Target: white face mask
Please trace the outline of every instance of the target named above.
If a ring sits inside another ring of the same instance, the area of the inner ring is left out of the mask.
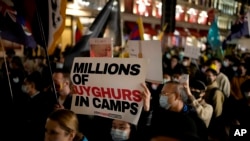
[[[188,66],[188,62],[186,61],[185,60],[182,64],[184,65],[182,66]]]
[[[156,84],[152,84],[151,86],[153,90],[156,90],[158,87],[158,85]]]
[[[201,70],[204,74],[206,72],[206,68],[201,68]]]
[[[236,66],[234,66],[233,69],[235,71],[237,71],[238,67]]]
[[[179,82],[179,79],[177,78],[173,78],[174,83],[175,82]]]
[[[168,79],[164,78],[163,80],[163,84],[164,84],[168,82],[172,80],[170,79]]]
[[[229,66],[229,62],[225,61],[223,61],[223,63],[224,67],[228,67]]]
[[[28,93],[28,89],[26,85],[22,85],[22,87],[21,88],[23,93]]]
[[[111,132],[111,134],[113,141],[123,141],[128,140],[128,136],[129,138],[127,131],[117,129],[113,129],[112,127]]]
[[[56,63],[56,68],[61,69],[63,68],[64,64],[62,63]]]
[[[171,57],[171,56],[168,52],[166,55],[166,58],[170,59]]]
[[[167,110],[171,107],[171,104],[168,103],[168,96],[162,95],[160,95],[160,97],[159,101],[160,107],[161,107]]]

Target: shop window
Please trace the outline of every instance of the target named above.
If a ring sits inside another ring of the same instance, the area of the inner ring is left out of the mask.
[[[206,24],[207,22],[207,20],[208,16],[206,11],[201,11],[199,14],[198,20],[198,24]]]
[[[133,13],[136,14],[148,17],[148,16],[152,16],[152,1],[150,0],[136,0],[134,4]]]
[[[193,23],[197,23],[198,13],[197,15],[198,11],[197,10],[193,8],[189,8],[187,12],[188,16],[188,22]]]
[[[183,7],[180,5],[176,5],[176,10],[175,17],[176,21],[184,21],[185,19],[185,13]]]
[[[162,2],[160,1],[155,1],[155,9],[154,13],[156,13],[152,15],[155,16],[157,18],[161,18],[162,14]]]

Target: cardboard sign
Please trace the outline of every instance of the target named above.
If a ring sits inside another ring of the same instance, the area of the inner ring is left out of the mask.
[[[187,46],[184,48],[184,56],[186,56],[194,59],[198,59],[200,55],[200,48],[197,47]]]
[[[79,114],[95,115],[108,118],[117,119],[129,122],[133,124],[137,124],[140,116],[143,105],[142,99],[140,94],[143,89],[140,84],[145,82],[146,72],[146,63],[144,59],[132,58],[107,58],[75,57],[73,65],[71,72],[71,80],[73,83],[73,87],[75,94],[73,95],[73,99],[71,107],[71,110]]]
[[[147,70],[146,81],[156,83],[162,83],[163,79],[162,64],[162,55],[161,42],[159,41],[143,41],[129,40],[128,43],[129,53],[129,57],[132,58],[143,58],[147,60]]]
[[[112,42],[111,38],[91,38],[89,39],[90,51],[90,57],[112,57]]]

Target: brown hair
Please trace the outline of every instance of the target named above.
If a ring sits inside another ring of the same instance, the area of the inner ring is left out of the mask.
[[[48,119],[58,122],[58,123],[63,130],[64,130],[68,133],[72,132],[73,130],[76,134],[76,135],[73,140],[74,141],[81,141],[82,137],[83,139],[83,134],[79,132],[78,127],[79,124],[78,119],[76,115],[73,111],[65,109],[61,109],[57,110],[51,113],[51,114],[48,118]]]

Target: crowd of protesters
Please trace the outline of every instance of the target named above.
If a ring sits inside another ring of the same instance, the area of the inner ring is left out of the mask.
[[[13,50],[6,50],[6,63],[2,62],[0,80],[1,92],[1,124],[3,129],[2,138],[10,141],[14,140],[37,141],[97,141],[101,140],[108,141],[213,141],[229,141],[234,140],[232,133],[236,127],[246,128],[250,133],[250,54],[246,53],[226,55],[222,58],[218,58],[214,56],[212,50],[203,52],[199,59],[192,59],[186,56],[183,51],[177,48],[173,48],[166,51],[163,55],[163,83],[159,84],[155,83],[145,82],[142,86],[143,90],[141,95],[143,99],[144,105],[138,124],[134,125],[125,121],[109,119],[101,117],[75,114],[71,109],[72,96],[73,92],[70,77],[70,71],[63,69],[64,57],[65,53],[60,53],[56,56],[50,58],[51,69],[49,68],[47,59],[43,57],[32,57],[28,56],[20,57],[16,56]],[[189,75],[189,80],[185,83],[179,83],[185,73]],[[52,91],[54,87],[56,92]]]

